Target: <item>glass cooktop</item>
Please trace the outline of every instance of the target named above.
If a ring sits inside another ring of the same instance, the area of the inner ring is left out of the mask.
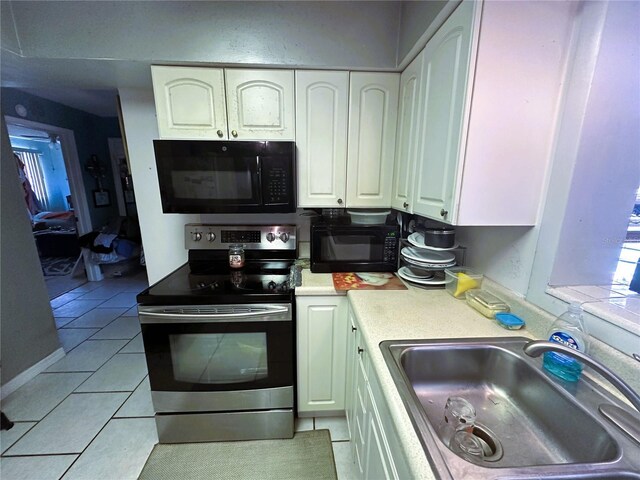
[[[243,269],[231,269],[227,263],[217,263],[185,264],[138,295],[137,299],[140,304],[170,305],[201,304],[286,302],[292,299],[293,289],[290,285],[290,262],[248,262]]]

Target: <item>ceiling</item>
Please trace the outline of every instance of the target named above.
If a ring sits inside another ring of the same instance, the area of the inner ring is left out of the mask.
[[[406,57],[418,38],[449,2],[445,1],[272,1],[236,1],[220,2],[182,1],[143,2],[125,0],[120,2],[50,1],[29,1],[1,0],[0,33],[1,86],[15,88],[96,115],[109,117],[117,115],[116,95],[119,88],[149,89],[151,85],[150,65],[157,64],[244,67],[338,69],[373,71],[399,71],[399,60]]]
[[[43,98],[95,115],[102,117],[115,117],[118,115],[117,110],[117,90],[113,89],[109,90],[105,89],[80,89],[68,88],[20,88],[20,90],[35,96]]]

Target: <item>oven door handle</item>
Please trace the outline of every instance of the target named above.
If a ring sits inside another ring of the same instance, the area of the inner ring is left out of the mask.
[[[228,321],[239,322],[257,322],[280,321],[291,321],[291,314],[289,306],[271,307],[254,311],[227,313],[217,313],[181,312],[168,312],[166,307],[162,309],[164,311],[156,311],[139,308],[139,318],[141,324],[149,324],[190,323],[203,323]]]

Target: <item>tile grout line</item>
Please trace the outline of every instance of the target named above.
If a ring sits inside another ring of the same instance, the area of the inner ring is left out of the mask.
[[[120,351],[118,350],[94,371],[77,371],[55,372],[40,372],[48,374],[71,373],[92,373],[72,391],[68,394],[49,411],[45,416],[38,420],[26,421],[31,422],[35,421],[35,424],[33,425],[8,448],[7,451],[17,443],[30,431],[34,428],[67,399],[73,394],[94,393],[127,393],[127,391],[109,392],[78,392],[74,391],[88,381],[102,366],[103,366],[117,354]],[[135,390],[144,380],[143,378],[130,393],[127,397],[105,424],[106,425],[110,420],[114,419],[114,416],[117,412],[131,396]],[[69,351],[70,352],[84,343],[91,340],[88,338]],[[94,437],[87,446],[91,444],[96,439]],[[70,469],[75,461],[74,461],[69,467]],[[103,328],[105,328],[106,326],[99,329],[97,333]],[[70,454],[58,454],[61,455],[72,455]],[[3,452],[2,457],[6,456]],[[23,455],[26,456],[34,456],[32,455]],[[125,344],[120,350],[126,346]],[[63,475],[66,474],[66,470]],[[148,376],[148,372],[146,376]]]

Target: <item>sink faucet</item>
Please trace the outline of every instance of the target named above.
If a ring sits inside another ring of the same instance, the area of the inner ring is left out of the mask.
[[[624,381],[608,368],[585,354],[576,350],[557,343],[545,341],[531,341],[525,345],[523,349],[526,354],[532,357],[538,357],[543,353],[549,351],[555,351],[577,359],[590,367],[606,379],[620,391],[640,413],[640,396]]]

